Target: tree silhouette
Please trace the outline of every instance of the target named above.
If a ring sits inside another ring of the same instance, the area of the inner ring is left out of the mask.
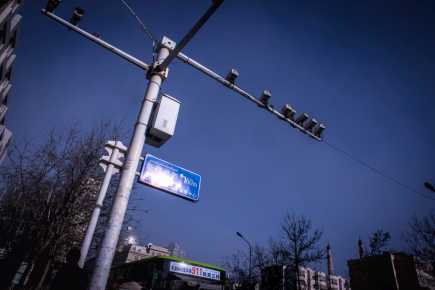
[[[292,271],[296,274],[295,282],[297,289],[301,289],[299,276],[300,274],[299,267],[315,262],[317,262],[324,258],[325,254],[323,250],[319,246],[319,242],[322,236],[322,231],[317,229],[313,229],[311,221],[307,217],[294,215],[287,212],[281,224],[282,237],[280,243],[281,254],[284,262],[293,267]]]
[[[104,145],[107,140],[113,138],[117,130],[110,125],[104,124],[88,132],[82,132],[74,128],[62,135],[51,133],[48,139],[41,145],[28,144],[20,148],[12,146],[7,159],[0,169],[0,248],[5,249],[5,259],[0,262],[0,289],[7,288],[17,270],[23,262],[27,263],[27,268],[22,280],[26,289],[38,289],[57,263],[62,262],[69,249],[74,246],[80,247],[96,198],[104,173],[98,165],[99,159],[104,152]],[[104,214],[108,210],[103,209],[100,225],[104,225]],[[112,184],[108,197],[114,188]],[[110,198],[105,202],[110,205]]]
[[[370,250],[369,254],[372,255],[378,255],[382,254],[383,251],[385,251],[388,244],[391,238],[391,237],[389,233],[382,230],[376,230],[369,238],[369,246]]]
[[[405,234],[406,241],[408,244],[414,256],[415,256],[420,260],[424,262],[428,262],[435,266],[435,211],[433,211],[426,216],[421,218],[414,216],[409,226],[409,230]]]

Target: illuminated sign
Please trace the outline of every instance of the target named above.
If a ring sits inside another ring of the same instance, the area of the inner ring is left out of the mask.
[[[220,281],[220,272],[218,271],[207,268],[196,266],[190,265],[183,262],[172,262],[171,260],[170,265],[170,272],[178,273],[198,277]]]
[[[144,159],[140,176],[138,180],[139,182],[150,186],[176,195],[183,198],[193,201],[199,201],[199,193],[201,180],[201,176],[178,166],[158,158],[150,154],[147,154]]]

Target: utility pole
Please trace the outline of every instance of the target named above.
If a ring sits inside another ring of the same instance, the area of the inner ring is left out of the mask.
[[[127,150],[126,156],[111,212],[109,222],[96,260],[96,264],[92,275],[89,290],[102,290],[106,289],[112,263],[128,204],[129,199],[139,162],[145,142],[147,128],[153,113],[154,104],[157,102],[161,85],[168,75],[168,65],[188,43],[216,10],[222,4],[223,0],[214,0],[209,8],[201,18],[197,21],[193,27],[183,38],[177,47],[175,42],[166,37],[163,37],[157,48],[157,61],[150,66],[110,44],[95,36],[77,27],[77,23],[84,14],[84,10],[76,8],[73,15],[74,22],[71,23],[51,13],[56,9],[60,2],[59,0],[49,0],[45,9],[42,10],[42,13],[59,23],[65,26],[141,68],[147,71],[148,84],[140,110],[134,128],[134,132]]]
[[[139,161],[145,141],[145,134],[151,115],[154,104],[157,100],[161,85],[165,78],[164,72],[153,70],[147,87],[140,111],[138,115],[134,130],[120,179],[107,229],[105,233],[90,284],[90,289],[101,290],[105,290],[112,262],[128,203],[129,198],[136,174]],[[158,48],[157,64],[163,61],[174,47],[174,43],[164,37]]]
[[[139,162],[146,139],[146,132],[152,116],[154,107],[157,102],[161,85],[168,76],[168,67],[172,60],[176,58],[200,71],[230,89],[291,125],[292,127],[297,129],[318,141],[322,140],[321,136],[326,127],[315,119],[310,117],[305,112],[296,117],[296,111],[288,104],[284,105],[280,111],[276,110],[269,102],[271,95],[270,91],[264,90],[259,99],[236,85],[235,81],[239,73],[233,68],[225,78],[181,52],[193,37],[223,2],[223,0],[211,0],[212,4],[192,28],[181,40],[178,45],[167,37],[163,37],[157,48],[157,61],[150,65],[127,53],[96,36],[78,27],[77,24],[84,15],[84,10],[77,7],[71,19],[71,23],[53,13],[59,4],[61,0],[49,0],[45,9],[42,9],[42,13],[53,20],[124,59],[147,72],[148,84],[135,126],[133,135],[127,150],[125,161],[122,166],[121,175],[109,221],[100,250],[98,254],[89,290],[104,290],[106,286],[113,258],[124,218]],[[252,255],[250,246],[250,256]]]

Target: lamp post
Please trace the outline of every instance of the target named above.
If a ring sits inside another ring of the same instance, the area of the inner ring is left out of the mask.
[[[252,248],[251,244],[240,232],[236,232],[237,236],[239,236],[242,240],[246,242],[249,248],[249,274],[248,278],[249,280],[249,284],[251,284],[252,272]]]

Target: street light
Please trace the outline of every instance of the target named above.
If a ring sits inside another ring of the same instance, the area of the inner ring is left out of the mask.
[[[83,17],[85,12],[83,8],[79,7],[76,7],[74,11],[70,20],[70,23],[76,26],[82,18]]]
[[[136,243],[136,238],[133,236],[131,235],[127,237],[126,241],[127,245],[135,245]]]
[[[252,257],[252,248],[251,244],[240,232],[236,232],[237,236],[239,236],[242,240],[246,242],[249,248],[249,284],[251,284],[251,274]]]
[[[262,93],[261,98],[260,96],[260,101],[264,106],[268,106],[269,102],[270,99],[272,95],[270,91],[268,90],[264,90]]]
[[[53,11],[57,8],[61,1],[59,0],[49,0],[46,5],[46,11],[51,12],[55,12]]]
[[[435,188],[434,185],[433,185],[429,182],[425,182],[424,185],[428,190],[435,192]]]

